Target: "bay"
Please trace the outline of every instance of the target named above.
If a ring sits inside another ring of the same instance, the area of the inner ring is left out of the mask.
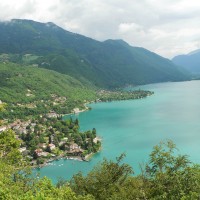
[[[199,146],[200,136],[200,81],[190,81],[186,82],[172,82],[146,85],[137,87],[137,88],[154,91],[154,95],[144,99],[121,101],[91,104],[92,110],[73,116],[78,118],[80,122],[80,130],[87,130],[96,127],[97,133],[102,139],[102,143],[103,147],[101,152],[97,153],[90,162],[83,162],[71,160],[66,160],[62,159],[51,163],[51,165],[35,170],[42,176],[46,176],[52,179],[55,184],[59,177],[65,179],[70,179],[72,175],[80,171],[81,171],[85,174],[91,170],[97,163],[103,160],[103,158],[110,159],[114,159],[122,153],[126,153],[125,162],[132,166],[136,174],[140,173],[140,169],[139,165],[148,161],[149,154],[152,150],[153,146],[168,139],[173,140],[176,144],[181,154],[185,154],[189,155],[190,160],[196,163],[200,163],[200,144]]]

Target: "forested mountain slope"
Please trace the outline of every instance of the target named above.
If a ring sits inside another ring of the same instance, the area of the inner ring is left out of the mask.
[[[6,112],[0,112],[0,118],[13,118],[16,116],[20,118],[23,118],[30,115],[45,114],[52,110],[62,114],[66,113],[70,113],[73,108],[77,107],[82,108],[84,103],[88,101],[94,100],[96,96],[95,90],[87,87],[78,81],[71,77],[67,75],[61,74],[57,72],[45,69],[41,69],[36,67],[30,66],[21,66],[17,64],[9,63],[0,64],[0,100],[6,103]]]
[[[9,22],[0,22],[0,53],[4,55],[14,55],[14,62],[23,63],[22,56],[29,54],[36,56],[29,64],[35,64],[40,67],[50,69],[79,78],[80,81],[86,83],[91,82],[94,86],[109,88],[121,87],[128,84],[144,84],[156,82],[173,81],[179,81],[188,80],[189,76],[178,68],[169,60],[162,57],[143,48],[133,47],[121,40],[108,40],[104,42],[100,42],[87,37],[69,32],[52,23],[41,23],[29,20],[20,20],[16,19]]]

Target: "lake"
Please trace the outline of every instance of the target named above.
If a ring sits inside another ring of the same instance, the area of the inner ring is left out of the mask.
[[[102,137],[102,151],[94,156],[90,162],[83,162],[71,160],[61,160],[52,162],[49,166],[37,170],[41,176],[47,176],[55,183],[59,177],[66,179],[70,179],[74,173],[81,171],[85,174],[89,171],[99,162],[104,158],[110,159],[114,159],[122,153],[126,153],[125,162],[132,166],[137,175],[140,171],[139,163],[144,163],[148,161],[148,157],[154,145],[158,144],[161,141],[169,139],[175,142],[181,154],[185,154],[189,155],[190,160],[196,163],[200,163],[200,147],[199,143],[200,139],[200,81],[190,81],[186,82],[173,82],[145,85],[137,88],[154,91],[156,93],[149,97],[143,99],[111,102],[105,103],[90,104],[92,110],[75,115],[79,120],[81,130],[87,130],[96,127],[98,136]]]

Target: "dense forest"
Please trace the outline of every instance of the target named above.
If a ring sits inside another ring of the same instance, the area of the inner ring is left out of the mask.
[[[20,144],[19,140],[16,140],[14,132],[10,130],[0,133],[0,199],[5,200],[33,199],[42,200],[48,199],[71,200],[103,200],[107,199],[114,200],[128,199],[145,200],[149,199],[160,200],[198,200],[200,192],[200,166],[190,162],[187,156],[177,154],[175,145],[172,141],[168,141],[161,143],[154,147],[149,157],[149,161],[143,168],[140,175],[134,176],[134,171],[129,165],[123,162],[124,154],[120,155],[115,161],[111,161],[105,160],[97,165],[94,169],[85,176],[80,173],[74,175],[70,181],[61,180],[55,185],[46,177],[39,179],[32,177],[30,169],[18,150]]]

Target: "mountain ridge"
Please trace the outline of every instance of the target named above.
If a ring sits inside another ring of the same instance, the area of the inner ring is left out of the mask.
[[[69,75],[84,82],[91,82],[95,87],[110,88],[123,87],[128,84],[135,85],[169,81],[178,81],[189,80],[189,76],[183,71],[182,71],[169,60],[145,49],[140,47],[133,47],[124,41],[122,40],[114,40],[110,39],[103,42],[98,41],[79,34],[69,32],[51,22],[44,23],[27,20],[14,19],[9,23],[0,23],[0,53],[7,53],[24,55],[25,54],[33,54],[41,57],[37,59],[32,64],[36,64],[40,67],[50,69],[65,74]],[[48,65],[44,65],[43,63],[48,63]]]
[[[195,50],[189,53],[184,55],[180,55],[176,56],[172,59],[173,63],[189,71],[191,74],[196,75],[200,75],[200,49],[196,49],[198,50]]]

